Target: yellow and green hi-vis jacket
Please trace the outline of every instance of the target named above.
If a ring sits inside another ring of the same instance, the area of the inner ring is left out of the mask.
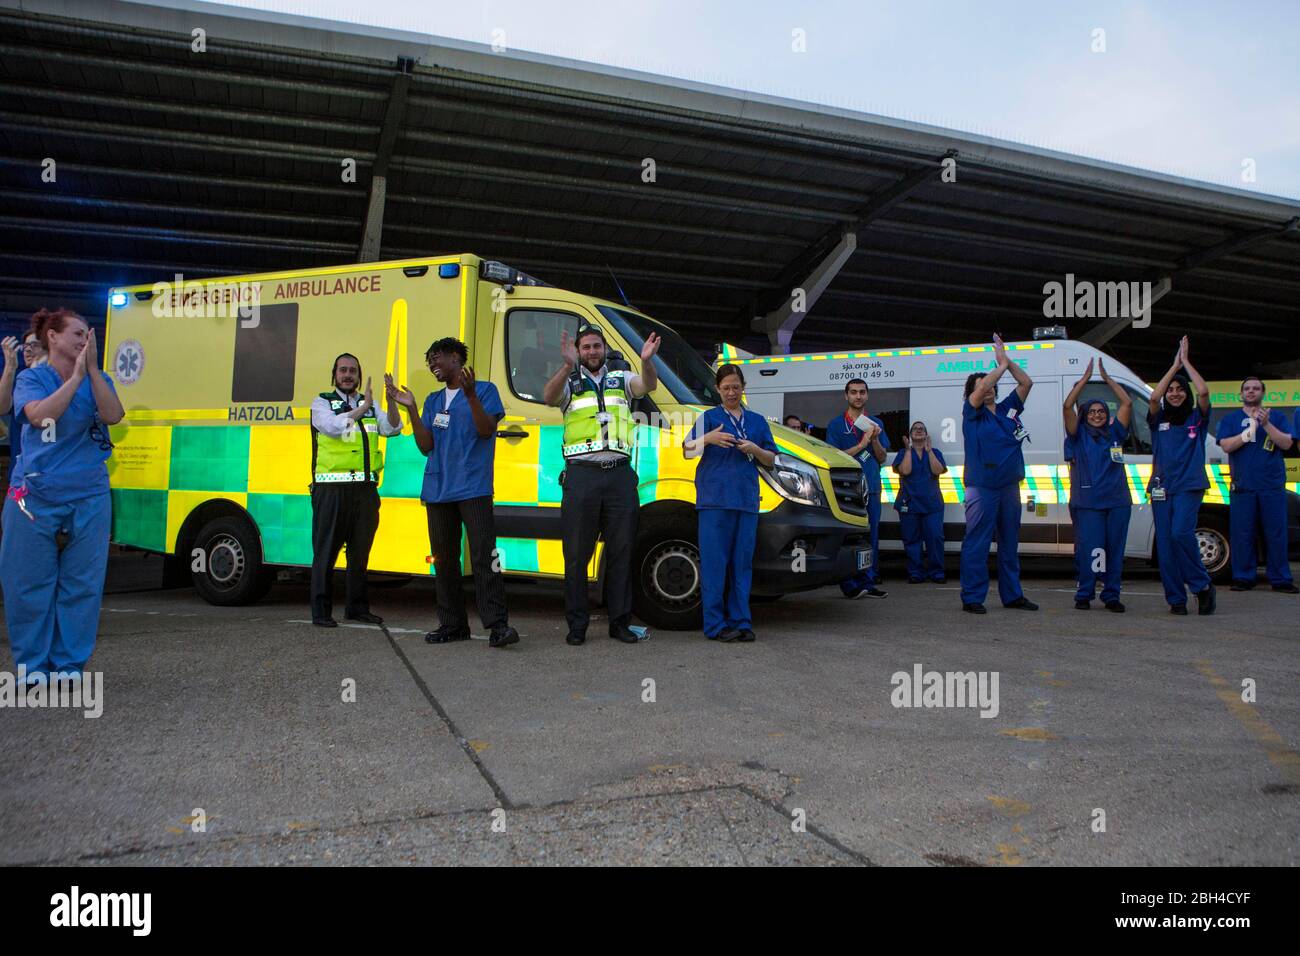
[[[313,455],[313,481],[318,482],[376,482],[383,467],[383,453],[378,446],[379,429],[374,405],[357,422],[358,427],[337,438],[322,434],[312,427]],[[332,415],[345,414],[349,409],[347,403],[335,390],[320,395],[329,405]]]
[[[599,388],[581,368],[574,371],[569,378],[570,399],[564,415],[562,452],[565,458],[607,450],[631,456],[634,445],[634,423],[631,416],[630,399],[627,393],[627,380],[633,373],[626,370],[604,371]]]

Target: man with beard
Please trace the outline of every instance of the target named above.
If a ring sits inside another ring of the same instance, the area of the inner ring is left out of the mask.
[[[609,620],[609,637],[633,644],[644,637],[630,628],[631,612],[630,566],[638,519],[638,479],[630,464],[636,430],[631,414],[631,401],[652,392],[658,383],[654,360],[660,344],[659,336],[651,332],[641,348],[642,374],[607,367],[607,342],[598,326],[582,325],[572,343],[564,330],[561,340],[562,366],[546,384],[542,395],[547,405],[559,406],[564,412],[561,524],[565,565],[566,643],[579,646],[585,642],[588,623],[587,571],[598,534],[605,542],[605,596]]]
[[[378,625],[382,619],[369,611],[366,577],[369,554],[378,525],[380,501],[377,489],[384,458],[377,438],[400,433],[401,425],[397,404],[390,398],[385,419],[375,416],[370,380],[366,380],[364,395],[358,392],[362,376],[359,360],[348,352],[337,356],[332,372],[333,391],[319,394],[311,403],[313,550],[311,593],[313,624],[323,627],[338,627],[332,616],[332,574],[340,549],[346,546],[346,618]]]
[[[879,572],[879,530],[882,488],[880,470],[890,446],[881,421],[867,413],[868,387],[864,380],[855,378],[845,385],[846,411],[826,425],[826,441],[858,460],[867,480],[866,506],[869,521],[872,565],[840,583],[841,591],[848,598],[884,598],[888,593],[877,586],[881,580]]]
[[[1272,416],[1269,409],[1262,407],[1265,385],[1257,376],[1248,376],[1241,385],[1242,408],[1228,413],[1220,422],[1216,436],[1221,448],[1229,455],[1231,475],[1230,508],[1230,541],[1233,591],[1251,590],[1255,585],[1257,573],[1257,527],[1261,530],[1265,542],[1268,577],[1273,590],[1291,594],[1300,593],[1294,584],[1287,557],[1288,541],[1284,452],[1292,447],[1294,437],[1289,433],[1285,415]]]
[[[461,583],[461,538],[463,526],[469,545],[479,613],[492,647],[505,647],[520,640],[517,631],[509,625],[493,514],[493,479],[497,423],[504,417],[504,408],[495,384],[477,381],[472,367],[467,365],[467,346],[456,338],[448,337],[433,342],[426,353],[426,363],[438,382],[446,386],[426,397],[422,415],[416,415],[416,400],[409,388],[397,389],[390,375],[384,377],[388,396],[406,408],[418,449],[427,457],[421,497],[426,509],[429,540],[434,567],[439,628],[424,637],[428,643],[441,644],[471,638]]]

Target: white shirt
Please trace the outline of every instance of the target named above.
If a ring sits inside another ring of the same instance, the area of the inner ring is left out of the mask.
[[[329,437],[340,438],[357,426],[347,413],[334,414],[328,400],[318,395],[311,403],[311,421],[314,428],[319,432]],[[385,413],[381,413],[376,409],[379,434],[386,437],[398,434],[401,430],[400,418],[397,426],[392,426]],[[361,396],[357,393],[344,395],[336,390],[335,394],[346,403],[349,410],[354,410],[360,404]]]
[[[444,402],[444,411],[448,410],[455,397],[457,397],[460,391],[460,388],[444,388],[445,395]]]

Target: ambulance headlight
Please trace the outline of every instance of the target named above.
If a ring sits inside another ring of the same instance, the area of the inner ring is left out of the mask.
[[[768,484],[782,496],[797,503],[813,506],[822,506],[824,501],[821,491],[819,476],[813,467],[793,457],[783,454],[778,454],[771,469],[759,468],[760,473]]]
[[[119,292],[110,293],[110,305],[114,307],[122,307],[126,305],[128,300],[128,296],[126,292]]]

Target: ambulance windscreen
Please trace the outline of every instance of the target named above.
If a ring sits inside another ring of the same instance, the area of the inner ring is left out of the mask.
[[[714,372],[699,354],[675,332],[666,326],[640,315],[599,304],[599,310],[627,341],[634,351],[639,352],[647,336],[653,332],[661,337],[660,348],[654,359],[656,371],[661,383],[665,385],[677,401],[684,404],[721,405],[721,397],[716,388]]]

